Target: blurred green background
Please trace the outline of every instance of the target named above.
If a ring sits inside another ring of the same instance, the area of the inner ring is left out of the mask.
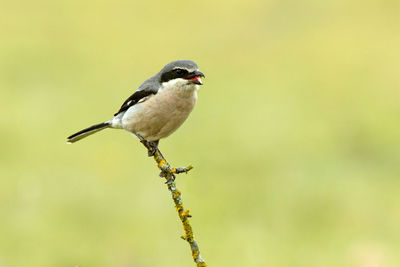
[[[123,102],[142,82],[172,60],[189,59],[196,61],[206,75],[205,84],[200,90],[198,103],[187,123],[159,146],[169,161],[177,166],[192,164],[196,167],[190,174],[178,176],[177,185],[183,192],[184,205],[193,212],[192,224],[204,258],[210,266],[332,266],[365,267],[400,266],[400,48],[400,2],[395,0],[347,1],[286,0],[216,1],[26,1],[2,1],[0,8],[0,100],[2,115],[0,130],[0,266],[194,266],[188,245],[179,238],[183,231],[169,194],[154,163],[140,143],[125,131],[107,130],[73,145],[65,145],[66,137],[80,129],[111,118]]]

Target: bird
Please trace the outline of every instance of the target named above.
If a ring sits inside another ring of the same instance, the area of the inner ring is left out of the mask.
[[[125,100],[112,119],[98,124],[93,125],[71,135],[67,139],[67,143],[74,143],[84,138],[107,128],[119,129],[123,129],[137,136],[149,149],[149,156],[154,155],[156,149],[158,148],[159,140],[167,137],[177,130],[189,116],[197,101],[197,92],[202,84],[202,79],[206,76],[199,69],[196,63],[190,60],[177,60],[169,63],[162,68],[158,73],[144,81],[130,97]]]

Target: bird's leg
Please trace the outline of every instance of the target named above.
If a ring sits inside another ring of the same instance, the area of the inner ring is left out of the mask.
[[[155,140],[157,141],[147,141],[148,147],[147,145],[148,151],[148,156],[150,157],[154,156],[157,150],[160,152],[158,149],[158,146],[159,140]]]
[[[174,181],[175,179],[175,174],[186,173],[192,169],[193,168],[190,164],[188,167],[184,167],[174,168],[170,166],[161,152],[158,148],[159,140],[153,141],[149,141],[145,140],[142,136],[136,133],[135,134],[140,141],[148,150],[148,155],[150,156],[154,156],[156,161],[160,165],[158,166],[161,170],[160,177],[163,177],[167,179],[166,183],[170,183]]]
[[[139,139],[142,144],[148,149],[148,155],[149,157],[154,156],[157,150],[158,150],[158,146],[159,140],[155,141],[149,141],[145,140],[142,136],[136,133],[135,134]]]

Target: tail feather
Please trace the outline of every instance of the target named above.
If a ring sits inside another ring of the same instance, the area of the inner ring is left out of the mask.
[[[97,124],[82,130],[72,135],[67,138],[67,143],[73,143],[77,141],[95,133],[111,126],[110,122],[102,122],[104,123]]]

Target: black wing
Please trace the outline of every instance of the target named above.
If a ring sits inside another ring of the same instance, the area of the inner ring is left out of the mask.
[[[157,92],[146,90],[139,90],[141,91],[137,91],[132,95],[123,103],[118,112],[114,114],[114,116],[118,115],[120,113],[125,111],[131,107],[132,106],[136,104],[142,99],[148,96],[156,93]]]
[[[157,93],[160,86],[159,79],[159,74],[156,75],[151,77],[142,83],[133,95],[132,95],[123,103],[118,112],[114,114],[114,116],[118,115],[120,113],[125,111],[131,107],[132,106],[136,104],[142,99],[153,94]]]

